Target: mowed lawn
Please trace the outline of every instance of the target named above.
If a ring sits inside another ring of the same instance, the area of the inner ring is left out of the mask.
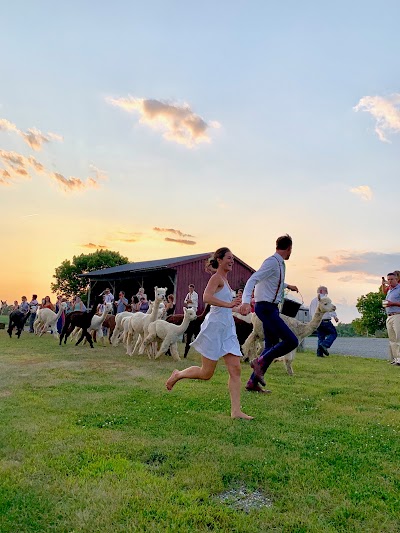
[[[230,419],[226,371],[222,362],[211,382],[186,381],[178,383],[172,392],[166,392],[164,384],[174,367],[183,368],[199,361],[192,349],[189,358],[176,364],[166,357],[154,362],[142,356],[127,357],[122,347],[60,346],[49,334],[39,338],[24,332],[20,340],[8,337],[3,329],[0,333],[0,532],[130,532],[197,532],[210,531],[233,532],[400,532],[400,416],[399,389],[400,369],[383,361],[331,355],[321,359],[310,353],[298,354],[294,364],[295,376],[290,379],[281,363],[273,364],[268,374],[268,386],[274,392],[267,396],[242,392],[243,409],[257,418],[252,422]],[[244,512],[219,499],[220,493],[237,488],[261,492],[273,504]],[[249,374],[249,366],[243,363],[243,386]]]

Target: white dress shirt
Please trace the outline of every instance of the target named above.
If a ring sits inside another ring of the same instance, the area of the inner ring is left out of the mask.
[[[309,312],[312,319],[313,318],[319,303],[319,298],[317,297],[311,301],[309,308]],[[337,315],[335,311],[330,311],[332,312],[327,312],[323,314],[322,320],[329,320],[329,319],[337,317]],[[321,296],[321,298],[323,297],[325,296]]]
[[[285,274],[285,269],[284,260],[279,253],[275,253],[264,261],[261,266],[260,269],[251,275],[245,286],[242,298],[242,303],[250,303],[252,292],[254,288],[254,296],[256,303],[258,302],[265,301],[273,303],[280,303],[282,298],[283,290],[288,285],[284,282]]]
[[[114,301],[114,297],[112,293],[111,292],[107,294],[105,292],[104,297],[105,298],[104,301],[106,303],[113,303]]]
[[[197,294],[194,290],[192,293],[189,292],[186,297],[184,301],[184,302],[188,308],[194,308],[197,312],[198,304],[198,292]],[[192,301],[192,303],[187,303],[188,299]]]

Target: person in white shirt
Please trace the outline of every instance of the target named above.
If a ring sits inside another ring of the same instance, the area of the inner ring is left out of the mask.
[[[111,292],[109,288],[106,288],[100,295],[100,296],[103,295],[104,297],[104,303],[109,303],[113,304],[114,300],[114,296]]]
[[[298,340],[295,335],[280,317],[278,305],[283,299],[284,288],[298,292],[297,286],[285,284],[285,261],[289,260],[292,249],[292,238],[287,234],[278,238],[276,242],[276,253],[265,260],[258,271],[252,274],[245,286],[240,307],[240,314],[247,315],[251,309],[250,300],[254,288],[255,312],[263,324],[265,340],[265,347],[259,358],[252,359],[251,364],[254,371],[246,385],[246,390],[254,392],[271,392],[261,388],[260,384],[265,386],[264,375],[274,359],[285,355],[295,349],[298,345]]]
[[[198,305],[198,293],[193,289],[195,288],[193,284],[189,284],[189,291],[185,298],[184,303],[184,307],[189,308],[193,308],[197,313]]]
[[[337,336],[337,332],[335,327],[332,323],[332,317],[337,324],[339,321],[336,312],[326,312],[323,316],[320,326],[316,329],[318,336],[317,357],[329,356],[328,348],[330,348]],[[324,285],[317,288],[317,297],[312,300],[309,308],[311,319],[314,315],[318,306],[320,299],[328,295],[328,289]]]

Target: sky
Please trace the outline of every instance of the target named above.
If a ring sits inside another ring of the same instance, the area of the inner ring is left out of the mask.
[[[306,305],[315,296],[318,285],[326,285],[343,323],[357,317],[356,298],[378,288],[382,276],[400,267],[400,248],[397,237],[400,154],[400,35],[398,31],[400,4],[394,1],[305,2],[256,0],[182,1],[71,1],[60,5],[45,1],[32,2],[15,0],[2,8],[0,110],[0,210],[3,228],[0,267],[0,298],[10,301],[34,293],[48,295],[55,268],[75,255],[108,248],[136,261],[203,253],[225,246],[256,270],[275,249],[275,238],[288,232],[293,238],[293,251],[286,270],[286,282],[297,285]]]

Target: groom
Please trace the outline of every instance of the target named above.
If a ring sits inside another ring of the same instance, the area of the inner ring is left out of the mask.
[[[247,315],[250,311],[250,300],[253,289],[255,298],[255,313],[262,322],[265,339],[265,348],[259,358],[251,360],[251,365],[254,371],[246,385],[246,390],[254,392],[270,392],[261,388],[260,384],[265,386],[264,375],[270,365],[274,359],[285,355],[295,349],[298,345],[298,339],[280,317],[278,305],[283,299],[284,288],[294,291],[298,291],[297,286],[285,284],[285,260],[289,260],[292,249],[292,238],[287,234],[278,238],[276,242],[276,253],[266,259],[258,270],[250,277],[245,286],[240,309],[240,314]]]

